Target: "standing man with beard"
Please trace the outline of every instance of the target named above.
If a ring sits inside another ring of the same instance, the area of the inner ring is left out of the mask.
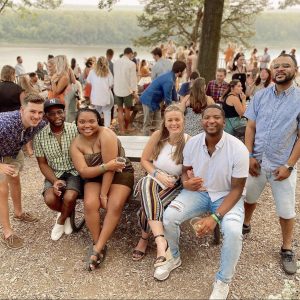
[[[45,181],[43,193],[45,203],[51,209],[58,212],[56,221],[51,233],[51,240],[58,240],[64,234],[72,234],[72,229],[70,221],[70,216],[75,206],[78,195],[80,191],[80,178],[72,162],[69,149],[72,141],[77,135],[77,128],[75,124],[65,122],[65,105],[61,103],[59,99],[50,99],[45,102],[44,107],[44,111],[49,124],[40,132],[34,137],[34,150],[41,172],[45,177]]]
[[[144,118],[143,127],[143,131],[145,135],[150,135],[150,128],[154,119],[160,123],[161,117],[160,102],[164,101],[166,105],[170,105],[172,102],[172,100],[177,101],[177,97],[175,87],[176,78],[181,78],[186,68],[186,64],[181,61],[176,61],[173,65],[171,71],[162,74],[153,80],[152,82],[142,94],[140,98],[143,108]]]
[[[270,183],[281,228],[283,241],[280,252],[284,271],[288,274],[294,274],[297,270],[295,254],[292,249],[292,239],[296,213],[295,210],[295,195],[297,176],[297,171],[295,167],[300,155],[300,89],[293,84],[293,80],[297,72],[297,64],[295,59],[290,55],[286,54],[282,54],[273,61],[271,66],[272,74],[275,85],[264,89],[256,93],[245,114],[248,120],[245,137],[245,144],[249,151],[249,156],[250,164],[249,171],[250,175],[248,178],[246,186],[245,218],[243,228],[243,233],[249,233],[251,229],[250,224],[251,218],[256,206],[256,202],[263,191],[267,182]]]

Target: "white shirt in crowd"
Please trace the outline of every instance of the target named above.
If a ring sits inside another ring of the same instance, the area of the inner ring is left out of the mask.
[[[136,64],[130,60],[127,56],[124,55],[124,56],[116,61],[113,66],[114,74],[114,92],[116,96],[122,97],[126,97],[133,93],[135,91],[137,91],[137,83]]]
[[[26,74],[25,67],[24,69],[23,65],[18,63],[15,67],[16,76],[20,76],[21,75]]]
[[[90,97],[91,101],[91,104],[99,106],[106,106],[110,104],[110,100],[112,96],[111,93],[111,89],[113,85],[114,81],[112,74],[109,72],[108,76],[104,77],[97,76],[97,75],[94,70],[91,70],[87,78],[87,82],[91,84],[91,93]]]
[[[188,167],[193,166],[194,176],[203,178],[205,187],[210,197],[213,202],[227,195],[231,189],[231,178],[247,178],[249,170],[249,154],[248,150],[242,142],[224,131],[221,140],[216,144],[216,149],[210,157],[205,141],[206,132],[203,132],[191,138],[186,144],[183,153],[184,158],[183,165]]]

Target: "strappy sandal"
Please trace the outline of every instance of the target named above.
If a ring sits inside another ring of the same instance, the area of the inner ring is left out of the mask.
[[[105,245],[103,249],[99,252],[95,251],[94,249],[94,245],[92,244],[89,249],[88,253],[87,266],[88,271],[92,271],[96,269],[105,259],[107,251],[107,246]],[[97,259],[92,259],[91,256],[95,256],[96,258]]]
[[[154,266],[156,268],[165,264],[171,259],[173,258],[173,257],[170,250],[168,243],[168,242],[166,239],[167,245],[165,252],[166,252],[165,256],[161,256],[157,257],[155,261]],[[159,237],[165,237],[163,236],[165,235],[162,234],[154,236],[154,240],[155,239]]]
[[[134,249],[132,253],[132,260],[134,261],[138,261],[142,260],[145,256],[146,254],[146,250],[145,252],[135,249]],[[149,237],[147,238],[145,238],[141,236],[140,239],[147,241],[149,241]]]

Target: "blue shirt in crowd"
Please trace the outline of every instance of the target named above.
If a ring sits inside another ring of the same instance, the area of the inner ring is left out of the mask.
[[[177,101],[175,86],[175,82],[176,78],[174,72],[170,71],[163,74],[154,79],[150,85],[145,90],[140,97],[142,104],[149,106],[151,111],[157,111],[160,107],[160,103],[164,100],[167,105],[171,104],[172,100]]]
[[[37,127],[30,127],[26,129],[24,127],[21,118],[21,114],[19,110],[15,111],[7,112],[0,113],[0,158],[2,157],[9,156],[16,157],[23,146],[29,142],[37,132],[43,128],[46,124],[46,122],[42,120]]]
[[[300,88],[296,87],[293,85],[278,95],[276,91],[275,84],[273,86],[263,89],[255,93],[254,97],[250,103],[245,114],[245,117],[256,122],[256,129],[253,154],[256,159],[261,161],[261,166],[268,171],[273,171],[278,167],[287,163],[297,138],[298,131],[300,128]]]

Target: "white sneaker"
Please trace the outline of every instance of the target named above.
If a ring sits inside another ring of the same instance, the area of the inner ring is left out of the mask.
[[[64,225],[61,225],[57,223],[59,216],[60,218],[61,213],[58,213],[55,224],[52,230],[51,235],[51,239],[55,241],[56,241],[63,235],[64,231]]]
[[[71,225],[70,218],[69,216],[68,218],[66,218],[64,225],[64,233],[68,235],[72,233],[73,231],[73,229]]]
[[[213,291],[212,294],[211,294],[209,299],[212,300],[222,299],[226,300],[229,292],[229,284],[223,282],[219,280],[218,280],[214,283],[213,287]]]
[[[181,265],[181,261],[180,257],[176,257],[178,258],[173,258],[166,262],[167,263],[163,265],[155,268],[154,274],[154,278],[158,280],[162,281],[168,278],[170,274],[171,271],[175,269]]]

